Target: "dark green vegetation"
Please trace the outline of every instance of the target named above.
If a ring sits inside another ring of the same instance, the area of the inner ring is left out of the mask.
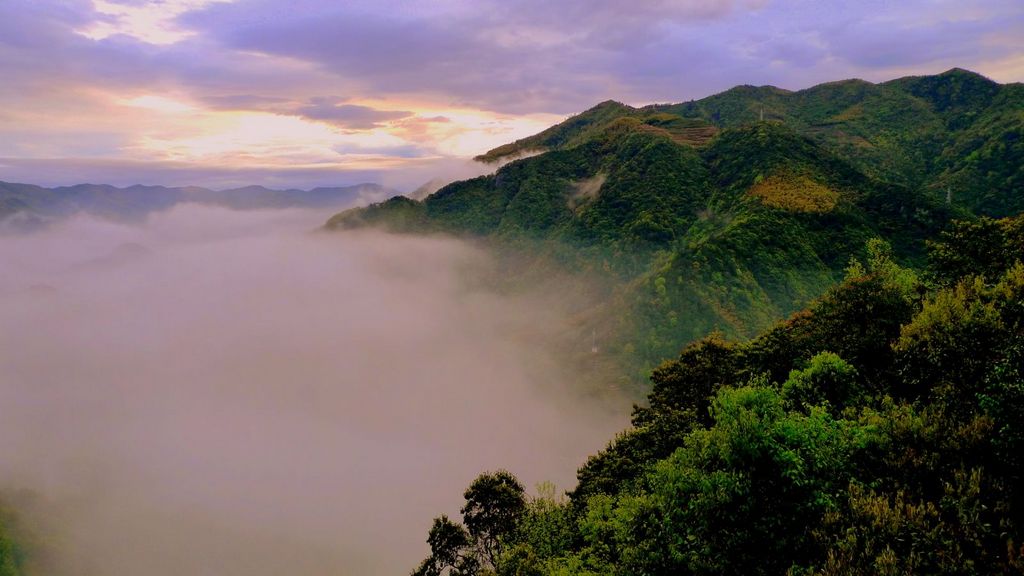
[[[25,540],[31,540],[23,537],[16,539],[14,535],[18,530],[18,520],[16,514],[6,508],[0,502],[0,576],[22,576],[25,572],[26,555],[23,545]]]
[[[582,335],[595,331],[603,354],[614,359],[634,382],[645,380],[648,368],[673,355],[681,345],[716,329],[731,338],[747,338],[810,302],[841,279],[850,257],[863,257],[866,239],[877,237],[888,241],[899,263],[920,267],[925,239],[933,238],[953,217],[1018,212],[1024,205],[1021,132],[1024,127],[1024,93],[1019,85],[999,85],[971,72],[952,70],[939,76],[907,78],[876,85],[860,81],[833,82],[795,93],[773,88],[740,87],[696,102],[638,108],[607,101],[537,135],[491,151],[482,159],[497,160],[535,151],[546,152],[509,163],[492,175],[450,184],[420,202],[402,198],[332,217],[328,228],[378,226],[397,231],[447,233],[483,239],[500,252],[534,255],[526,270],[564,269],[601,280],[605,291],[596,304],[579,315]],[[509,265],[510,277],[526,282],[523,270]]]
[[[879,84],[856,80],[833,82],[794,92],[771,87],[740,86],[710,97],[685,103],[634,108],[608,101],[540,134],[488,152],[479,159],[492,161],[528,151],[562,149],[577,145],[619,118],[635,118],[673,133],[677,139],[700,144],[718,130],[748,125],[760,120],[777,121],[833,151],[871,177],[928,190],[944,199],[948,192],[955,204],[988,216],[1010,216],[1024,210],[1024,176],[1019,168],[1024,164],[1024,84],[1001,85],[970,71],[953,69],[940,75],[903,78]]]
[[[430,532],[431,555],[416,574],[583,575],[781,575],[1024,574],[1024,241],[1024,216],[1012,220],[961,222],[930,244],[928,267],[920,274],[897,265],[884,241],[871,240],[866,261],[851,264],[846,278],[809,307],[748,341],[734,342],[714,334],[693,344],[654,372],[648,405],[634,408],[633,425],[579,469],[579,486],[564,499],[548,488],[532,500],[509,473],[484,474],[466,491],[465,527],[442,516]],[[493,518],[486,533],[479,530],[479,517]]]

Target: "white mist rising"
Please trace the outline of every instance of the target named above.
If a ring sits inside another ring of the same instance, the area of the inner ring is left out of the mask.
[[[567,487],[586,455],[601,447],[624,422],[574,395],[553,343],[564,331],[564,316],[542,295],[500,296],[467,281],[492,265],[484,254],[456,241],[366,234],[340,235],[308,233],[324,216],[297,211],[241,212],[186,205],[155,215],[139,228],[78,217],[43,233],[0,240],[0,489],[31,489],[44,504],[28,512],[50,532],[50,564],[58,576],[305,575],[338,574],[365,576],[407,573],[426,553],[424,539],[433,515],[458,512],[463,488],[481,471],[505,467],[529,485],[547,479]]]

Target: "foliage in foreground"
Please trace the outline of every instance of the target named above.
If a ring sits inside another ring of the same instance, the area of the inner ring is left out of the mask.
[[[846,280],[804,311],[743,344],[712,334],[654,372],[648,406],[635,408],[632,426],[579,470],[579,484],[566,500],[549,491],[531,500],[508,472],[482,475],[474,484],[493,488],[467,491],[467,509],[479,515],[481,506],[504,520],[484,535],[440,517],[431,533],[432,556],[424,565],[438,568],[419,574],[578,575],[656,575],[1023,574],[1024,568],[1024,267],[1015,246],[1021,219],[958,225],[931,246],[932,264],[925,281],[893,263],[884,244],[873,243],[869,262],[851,264]],[[957,250],[980,250],[987,258],[958,259]],[[475,564],[444,563],[445,559],[472,555]]]

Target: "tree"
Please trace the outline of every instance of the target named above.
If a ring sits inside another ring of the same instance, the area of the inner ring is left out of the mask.
[[[478,563],[473,553],[470,535],[462,525],[452,521],[446,515],[434,519],[433,524],[429,532],[427,541],[431,550],[431,555],[421,563],[417,570],[413,572],[413,576],[439,576],[447,570],[454,576],[470,576],[476,574],[478,567]]]
[[[793,370],[782,388],[784,397],[788,404],[798,409],[827,404],[837,412],[850,405],[854,405],[863,399],[863,391],[859,384],[856,369],[833,352],[821,352],[810,360],[808,367],[802,370]]]
[[[1024,216],[999,220],[983,217],[973,221],[956,221],[934,241],[928,242],[929,251],[928,256],[931,274],[942,284],[951,285],[968,276],[980,276],[990,283],[1024,256]]]
[[[507,471],[500,470],[493,473],[485,473],[476,478],[464,493],[466,503],[461,510],[466,527],[483,560],[493,567],[502,549],[501,538],[514,532],[520,519],[526,510],[525,489],[516,477]]]
[[[735,345],[727,341],[718,332],[686,347],[676,361],[666,362],[654,371],[651,377],[653,391],[648,395],[650,408],[634,408],[633,425],[640,426],[647,424],[659,415],[680,415],[687,413],[703,425],[710,424],[709,406],[718,389],[733,382],[737,353]]]
[[[686,347],[676,360],[664,363],[651,374],[652,386],[648,406],[634,406],[632,421],[635,428],[618,435],[603,452],[590,458],[578,472],[579,483],[571,495],[576,505],[583,505],[591,496],[601,493],[612,494],[619,491],[624,485],[639,479],[652,463],[668,456],[683,445],[684,437],[695,427],[709,424],[711,420],[709,409],[714,396],[721,387],[733,383],[737,365],[737,346],[715,333]]]
[[[453,521],[444,515],[434,519],[427,540],[432,552],[414,572],[412,576],[440,576],[446,573],[450,576],[472,576],[478,574],[482,568],[495,569],[504,547],[504,540],[514,535],[521,519],[527,511],[527,505],[524,488],[515,476],[503,469],[493,473],[480,474],[464,492],[466,502],[461,511],[465,525]]]
[[[920,313],[909,323],[902,328],[900,338],[894,348],[899,357],[905,390],[901,391],[907,397],[911,398],[926,394],[933,389],[943,386],[945,392],[953,393],[953,403],[968,409],[973,405],[987,371],[1000,356],[1002,344],[1006,341],[1008,334],[995,303],[987,297],[986,290],[980,280],[962,283],[953,289],[942,290],[925,303]]]
[[[691,433],[685,447],[657,465],[649,480],[649,495],[622,499],[619,515],[625,514],[632,537],[621,552],[626,574],[783,574],[791,564],[814,557],[815,549],[808,532],[826,513],[836,508],[849,480],[865,434],[855,423],[834,419],[819,408],[808,414],[786,413],[779,392],[765,386],[721,390],[712,404],[714,426]]]

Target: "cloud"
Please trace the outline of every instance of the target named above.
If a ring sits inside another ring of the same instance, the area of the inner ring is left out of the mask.
[[[433,155],[432,151],[416,145],[389,146],[381,147],[367,147],[349,144],[334,146],[334,150],[340,154],[355,154],[376,155],[401,158],[418,158]]]
[[[474,162],[464,158],[440,157],[417,157],[414,150],[400,151],[397,160],[401,166],[388,164],[384,157],[377,168],[346,167],[338,164],[287,166],[264,166],[249,164],[233,166],[177,161],[139,161],[104,159],[78,159],[58,158],[46,159],[0,158],[0,180],[51,186],[73,185],[85,182],[102,183],[125,187],[137,184],[176,186],[201,186],[213,189],[225,189],[257,184],[276,189],[346,186],[366,182],[375,182],[405,192],[411,192],[428,180],[441,178],[447,182],[481,175],[493,171],[494,167]],[[367,153],[386,153],[385,148]],[[357,153],[357,148],[342,152]]]
[[[410,117],[414,113],[406,111],[400,111],[378,110],[371,107],[352,104],[339,103],[336,99],[325,97],[312,98],[309,103],[294,110],[296,114],[308,119],[326,122],[335,126],[352,130],[364,130],[379,127],[385,122]]]
[[[117,2],[182,35],[163,45],[126,32],[88,38],[79,33],[97,23],[127,27],[123,18],[98,11],[93,1],[12,0],[0,3],[0,66],[5,74],[0,90],[0,127],[8,137],[0,146],[0,155],[33,158],[68,156],[116,158],[142,153],[145,142],[164,142],[180,131],[180,120],[141,118],[114,108],[112,102],[142,97],[165,97],[212,112],[265,112],[320,123],[344,133],[366,132],[364,143],[343,143],[341,148],[392,149],[407,156],[415,147],[443,155],[469,156],[544,128],[545,124],[610,98],[633,104],[681,101],[703,97],[739,84],[771,84],[794,90],[850,76],[879,81],[907,74],[935,73],[958,65],[1007,81],[1020,81],[1024,4],[999,0],[910,0],[906,2],[812,2],[808,0],[639,0],[634,2],[569,0],[553,4],[532,0],[447,0],[429,3],[301,0],[250,0],[232,3],[177,0],[171,4]],[[252,157],[244,138],[231,139],[239,148],[229,157],[210,158],[211,163]],[[487,131],[484,118],[502,123],[497,131]],[[383,132],[405,142],[380,142]],[[226,115],[208,125],[231,124]],[[447,123],[425,119],[447,117]]]
[[[1002,53],[985,40],[992,29],[1020,26],[1013,21],[1024,9],[1011,3],[987,1],[968,2],[970,18],[959,18],[966,4],[911,2],[897,6],[875,2],[852,4],[821,3],[798,0],[767,2],[570,1],[549,5],[530,0],[507,2],[442,3],[442,8],[410,12],[398,6],[371,11],[359,3],[281,13],[272,1],[266,0],[241,6],[217,6],[188,16],[195,27],[218,34],[225,46],[305,60],[342,78],[358,78],[367,89],[388,93],[424,93],[457,98],[459,103],[510,113],[530,111],[573,112],[602,99],[627,95],[641,102],[662,99],[668,85],[676,91],[671,100],[704,96],[721,87],[752,82],[751,75],[782,85],[833,80],[842,72],[870,76],[874,68],[892,69],[902,63],[924,65],[960,59],[966,67]],[[920,25],[922,12],[938,16],[935,21]],[[881,39],[878,50],[867,39]]]
[[[98,18],[88,26],[76,30],[77,33],[94,40],[99,40],[118,35],[126,35],[151,44],[173,44],[191,36],[196,33],[176,26],[178,16],[192,10],[198,9],[214,2],[224,2],[233,0],[163,0],[159,2],[140,2],[109,0],[93,0],[92,4]]]
[[[982,58],[1000,58],[1020,49],[986,42],[987,35],[1011,28],[1024,34],[1024,8],[1014,11],[1000,11],[986,17],[954,20],[920,21],[912,20],[882,23],[870,18],[834,27],[824,38],[831,51],[839,58],[863,69],[889,69],[938,63],[943,66],[963,65],[958,63],[972,62]]]
[[[228,95],[216,95],[206,96],[202,98],[203,103],[219,110],[271,110],[278,109],[289,104],[289,102],[286,98],[269,96],[254,94],[230,94]]]
[[[381,127],[387,123],[412,117],[414,113],[409,111],[389,110],[381,110],[370,106],[348,103],[346,98],[325,96],[311,97],[304,101],[295,101],[284,98],[252,94],[232,94],[203,97],[203,102],[219,110],[236,110],[263,111],[286,115],[292,115],[312,120],[324,122],[345,130],[368,130]]]
[[[79,217],[38,235],[0,238],[0,256],[11,273],[0,276],[0,453],[0,491],[26,489],[35,493],[36,506],[25,509],[52,543],[47,574],[116,576],[202,574],[395,574],[410,570],[427,551],[424,539],[433,515],[457,513],[462,489],[481,471],[506,466],[530,485],[550,479],[567,488],[578,465],[625,423],[622,410],[609,412],[576,384],[560,350],[572,331],[565,303],[549,297],[560,290],[498,294],[478,281],[498,272],[487,256],[458,241],[378,235],[309,234],[323,215],[296,211],[247,212],[180,206],[137,227]]]
[[[824,3],[801,0],[751,1],[570,1],[544,5],[536,0],[467,2],[451,1],[412,6],[402,2],[325,4],[315,0],[284,4],[277,0],[257,0],[235,3],[178,2],[162,19],[194,34],[170,45],[152,45],[130,36],[116,35],[95,42],[73,32],[102,16],[88,3],[43,2],[14,1],[0,6],[0,60],[9,72],[8,85],[18,86],[29,78],[42,83],[87,82],[118,89],[161,87],[186,92],[198,99],[225,104],[239,93],[251,97],[247,105],[268,105],[277,100],[305,104],[310,114],[359,128],[398,118],[398,109],[345,109],[368,97],[397,96],[505,113],[573,113],[607,97],[643,102],[701,97],[724,87],[761,80],[786,86],[833,80],[846,73],[873,78],[873,71],[957,64],[968,68],[1021,53],[1013,43],[992,41],[994,35],[1014,37],[1023,32],[1024,6],[992,0],[891,3]],[[320,95],[341,92],[356,101],[341,104],[312,101]]]
[[[653,41],[675,19],[697,22],[732,14],[734,5],[710,2],[640,2],[626,8],[620,3],[568,3],[541,7],[537,2],[460,4],[435,13],[408,14],[401,9],[369,13],[350,6],[299,6],[292,15],[280,13],[274,4],[266,2],[236,6],[219,6],[188,16],[192,25],[211,32],[224,30],[218,37],[230,48],[305,60],[343,78],[356,78],[370,89],[387,93],[418,93],[454,99],[461,104],[506,112],[545,111],[565,112],[576,111],[584,94],[602,89],[601,61],[610,51],[639,49]]]
[[[197,185],[215,189],[235,188],[256,183],[276,189],[296,188],[307,189],[319,186],[338,186],[383,179],[382,171],[370,169],[342,169],[335,165],[287,167],[273,166],[220,166],[194,162],[140,161],[109,159],[25,158],[0,158],[0,181],[33,183],[46,186],[71,185],[84,182],[104,183],[119,186],[130,186],[136,184],[160,184],[170,186],[182,186]],[[414,180],[408,185],[419,185]]]

